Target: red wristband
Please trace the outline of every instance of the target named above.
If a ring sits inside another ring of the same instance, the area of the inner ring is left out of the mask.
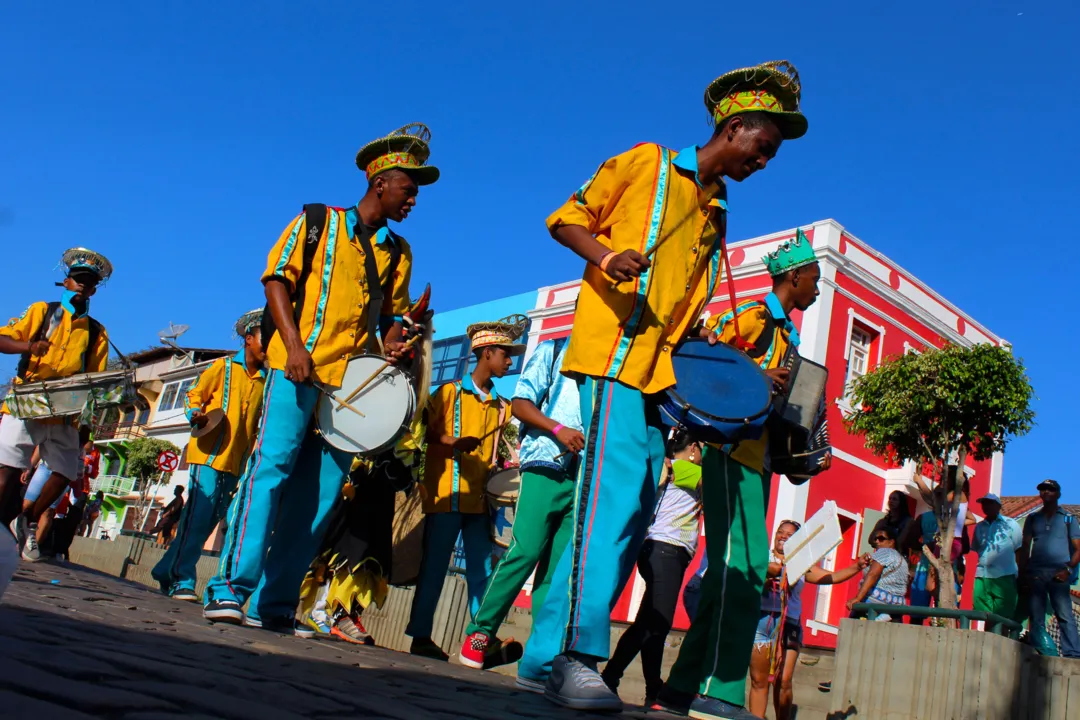
[[[555,426],[551,431],[552,435],[557,435],[558,432],[565,427],[563,424],[559,423],[555,425]]]
[[[607,266],[616,253],[613,251],[609,251],[600,257],[599,263],[597,263],[602,272],[606,272]]]

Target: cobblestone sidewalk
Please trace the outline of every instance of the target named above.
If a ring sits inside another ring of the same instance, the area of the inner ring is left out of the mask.
[[[262,630],[207,624],[196,605],[172,601],[143,587],[73,565],[23,564],[0,604],[0,712],[5,718],[63,720],[93,717],[129,720],[224,718],[242,720],[368,718],[402,720],[537,718],[571,719],[613,717],[560,710],[541,697],[515,690],[513,679],[495,673],[481,672],[378,648],[357,648],[338,642],[322,640],[307,641]],[[641,717],[640,712],[629,711],[620,717]]]

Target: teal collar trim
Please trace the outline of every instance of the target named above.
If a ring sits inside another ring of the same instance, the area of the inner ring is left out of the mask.
[[[461,381],[461,385],[463,389],[487,401],[494,401],[500,398],[493,383],[490,396],[486,396],[476,388],[470,373],[467,373]]]
[[[801,341],[798,331],[792,322],[788,317],[781,303],[775,293],[770,292],[765,299],[765,303],[775,320],[782,323],[785,330],[789,336],[789,342],[797,348]]]

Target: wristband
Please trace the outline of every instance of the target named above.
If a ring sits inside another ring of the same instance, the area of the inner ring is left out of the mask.
[[[608,265],[616,254],[614,251],[608,251],[601,257],[598,263],[597,263],[602,272],[606,273],[606,269]]]
[[[559,423],[554,426],[554,427],[551,431],[552,435],[557,435],[558,432],[565,427],[563,424]]]

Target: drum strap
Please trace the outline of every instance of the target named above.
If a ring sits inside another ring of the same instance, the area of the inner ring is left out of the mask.
[[[739,330],[739,325],[738,321],[739,315],[736,300],[735,287],[733,277],[733,272],[728,255],[725,237],[720,240],[721,264],[721,272],[726,271],[728,290],[732,311],[735,336],[734,346],[739,349],[745,351],[753,346],[743,338]]]
[[[381,349],[379,322],[384,300],[384,290],[380,282],[378,269],[371,242],[371,235],[362,223],[358,223],[354,236],[363,251],[368,294],[367,333],[367,350],[372,353],[379,353]],[[391,266],[391,278],[395,270]],[[389,241],[393,246],[393,239]]]

